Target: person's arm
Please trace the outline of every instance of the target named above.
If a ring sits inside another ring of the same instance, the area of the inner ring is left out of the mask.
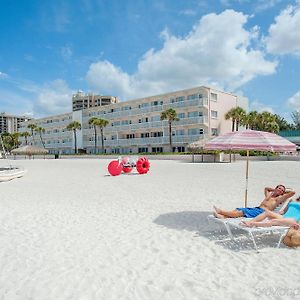
[[[270,195],[274,190],[274,188],[269,187],[265,187],[264,190],[265,197],[271,196]]]
[[[285,194],[280,197],[280,201],[281,203],[295,195],[295,191],[289,191],[285,193]]]

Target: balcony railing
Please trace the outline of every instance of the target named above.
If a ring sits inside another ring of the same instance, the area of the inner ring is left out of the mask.
[[[107,147],[114,147],[135,146],[164,145],[168,145],[169,143],[169,136],[164,136],[160,137],[139,138],[127,139],[121,139],[109,140],[105,140],[104,145]],[[204,137],[204,135],[185,135],[181,136],[172,136],[172,144],[185,144],[193,142],[198,140]],[[91,147],[94,145],[94,141],[85,141],[84,144],[85,147]]]
[[[128,132],[135,131],[139,129],[157,129],[168,128],[168,121],[154,121],[152,122],[146,122],[127,125],[108,126],[104,129],[106,134],[116,132]],[[200,117],[188,118],[179,119],[181,120],[174,122],[172,126],[174,127],[197,124],[205,125],[208,123],[208,119],[205,115]],[[84,129],[85,133],[86,134],[93,135],[94,133],[94,129]]]
[[[111,112],[105,114],[101,114],[101,118],[110,119],[114,119],[119,117],[123,117],[136,116],[153,112],[161,112],[167,109],[172,108],[176,109],[177,108],[183,108],[197,106],[207,106],[208,104],[208,99],[206,98],[202,98],[200,99],[188,100],[172,103],[167,103],[162,105],[158,105],[140,108],[134,108],[130,110]],[[83,118],[84,122],[92,116],[83,116]]]

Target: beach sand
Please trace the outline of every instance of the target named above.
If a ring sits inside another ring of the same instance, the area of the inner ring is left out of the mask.
[[[273,299],[296,299],[300,297],[299,269],[300,251],[283,246],[279,249],[274,248],[279,236],[265,235],[256,237],[260,252],[256,252],[250,239],[244,233],[236,232],[237,242],[232,242],[219,224],[209,224],[206,219],[214,204],[225,209],[232,209],[243,205],[245,182],[245,162],[225,163],[194,163],[150,160],[151,168],[147,175],[139,175],[135,172],[114,177],[110,176],[107,171],[109,160],[87,159],[68,159],[50,160],[37,159],[15,161],[29,170],[23,178],[0,184],[0,299],[119,299],[161,299],[166,300],[189,299]],[[250,162],[249,189],[249,206],[255,206],[263,199],[263,188],[281,183],[300,192],[300,162]]]

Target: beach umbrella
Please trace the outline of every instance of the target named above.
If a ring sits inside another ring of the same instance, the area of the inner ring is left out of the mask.
[[[245,200],[245,207],[247,207],[248,189],[249,160],[249,151],[252,150],[260,151],[281,152],[296,152],[296,145],[284,138],[276,134],[262,131],[248,130],[243,131],[237,131],[224,134],[217,137],[213,139],[209,142],[205,144],[204,149],[211,150],[233,150],[235,151],[246,150],[247,154],[246,165],[246,177]]]
[[[26,145],[12,150],[11,153],[14,154],[29,155],[29,156],[37,154],[36,155],[48,154],[48,150],[44,148],[39,147],[30,145]]]

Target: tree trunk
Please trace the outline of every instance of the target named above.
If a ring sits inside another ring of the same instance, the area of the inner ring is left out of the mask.
[[[171,122],[169,122],[169,139],[170,151],[173,152],[172,145],[172,131]]]
[[[94,143],[94,147],[95,149],[94,150],[96,155],[97,147],[97,134],[96,127],[94,124],[94,136],[95,140]]]
[[[25,144],[28,145],[27,135],[26,137],[25,135]]]
[[[74,132],[74,136],[75,148],[75,154],[77,154],[77,141],[76,130],[72,131]]]
[[[239,121],[237,119],[236,124],[236,131],[238,131],[239,127]]]
[[[45,145],[43,141],[41,133],[40,134],[40,139],[44,149],[45,149]]]
[[[235,129],[235,121],[236,120],[232,119],[232,132],[236,131],[235,130],[234,127]]]
[[[103,128],[101,128],[101,144],[102,142],[101,146],[102,150],[102,154],[104,154],[104,139],[103,132]]]

